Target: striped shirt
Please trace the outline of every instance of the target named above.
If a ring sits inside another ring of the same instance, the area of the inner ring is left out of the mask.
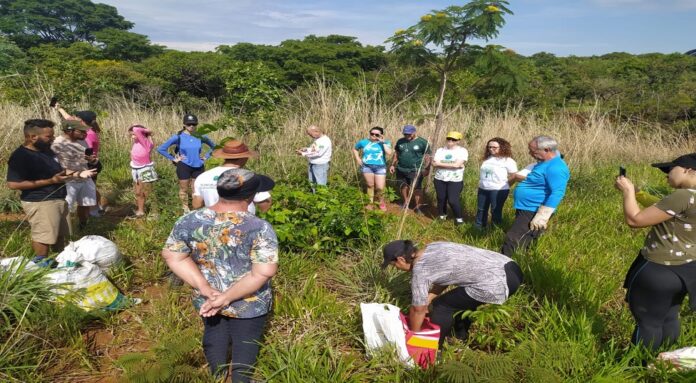
[[[423,254],[417,259],[412,268],[411,288],[412,292],[412,306],[423,306],[428,304],[428,294],[432,285],[447,286],[453,285],[463,287],[468,295],[477,301],[485,303],[502,304],[507,300],[509,294],[504,266],[513,260],[504,255],[491,251],[462,244],[447,242],[433,242],[425,247]]]

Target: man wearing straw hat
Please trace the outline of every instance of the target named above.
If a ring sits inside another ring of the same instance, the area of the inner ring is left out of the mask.
[[[221,174],[227,170],[244,167],[249,158],[258,158],[258,152],[250,150],[243,142],[235,140],[231,140],[224,143],[223,147],[213,151],[212,157],[223,159],[224,163],[222,165],[206,171],[195,179],[192,205],[194,209],[213,206],[220,199],[217,190],[217,182]],[[257,208],[262,212],[266,211],[270,208],[271,200],[270,189],[261,191],[257,193],[252,202],[248,207],[250,213],[255,214]]]
[[[7,185],[9,189],[21,191],[20,199],[31,229],[32,248],[35,256],[33,260],[37,264],[46,260],[50,246],[55,246],[59,251],[62,247],[64,238],[68,233],[68,212],[65,183],[77,177],[88,178],[92,175],[94,171],[73,172],[68,175],[59,162],[56,155],[51,148],[54,138],[54,124],[51,120],[39,119],[25,120],[24,130],[25,142],[11,154],[8,162]]]

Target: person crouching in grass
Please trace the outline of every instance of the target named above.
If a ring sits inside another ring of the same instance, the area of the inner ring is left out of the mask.
[[[217,183],[219,199],[216,204],[186,214],[177,221],[162,251],[162,255],[170,269],[180,278],[194,288],[193,303],[204,321],[203,347],[211,372],[218,377],[223,377],[231,356],[231,374],[233,382],[248,382],[250,373],[258,355],[260,342],[273,299],[270,281],[277,271],[278,257],[278,241],[272,226],[267,222],[255,216],[247,210],[256,193],[265,188],[269,178],[244,169],[230,169],[221,174]]]
[[[468,310],[473,311],[483,304],[503,304],[519,287],[523,278],[521,269],[513,260],[504,255],[491,251],[462,244],[449,242],[433,242],[418,250],[410,240],[396,240],[384,246],[382,268],[391,265],[398,269],[412,274],[411,282],[412,302],[408,315],[409,328],[413,331],[420,331],[429,306],[432,302],[430,320],[441,327],[440,344],[453,333],[456,338],[466,341],[471,323],[470,319],[461,317],[460,312]],[[456,287],[442,294],[448,286]]]

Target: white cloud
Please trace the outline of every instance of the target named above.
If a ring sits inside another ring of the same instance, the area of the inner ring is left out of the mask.
[[[200,42],[178,41],[157,41],[153,43],[155,44],[162,45],[168,48],[177,50],[186,51],[213,51],[217,47],[224,43],[216,42]]]

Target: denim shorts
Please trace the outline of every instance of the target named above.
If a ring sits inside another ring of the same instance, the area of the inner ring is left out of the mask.
[[[361,169],[362,174],[369,174],[371,173],[377,175],[386,175],[387,171],[386,170],[386,166],[384,165],[376,165],[364,164]]]

